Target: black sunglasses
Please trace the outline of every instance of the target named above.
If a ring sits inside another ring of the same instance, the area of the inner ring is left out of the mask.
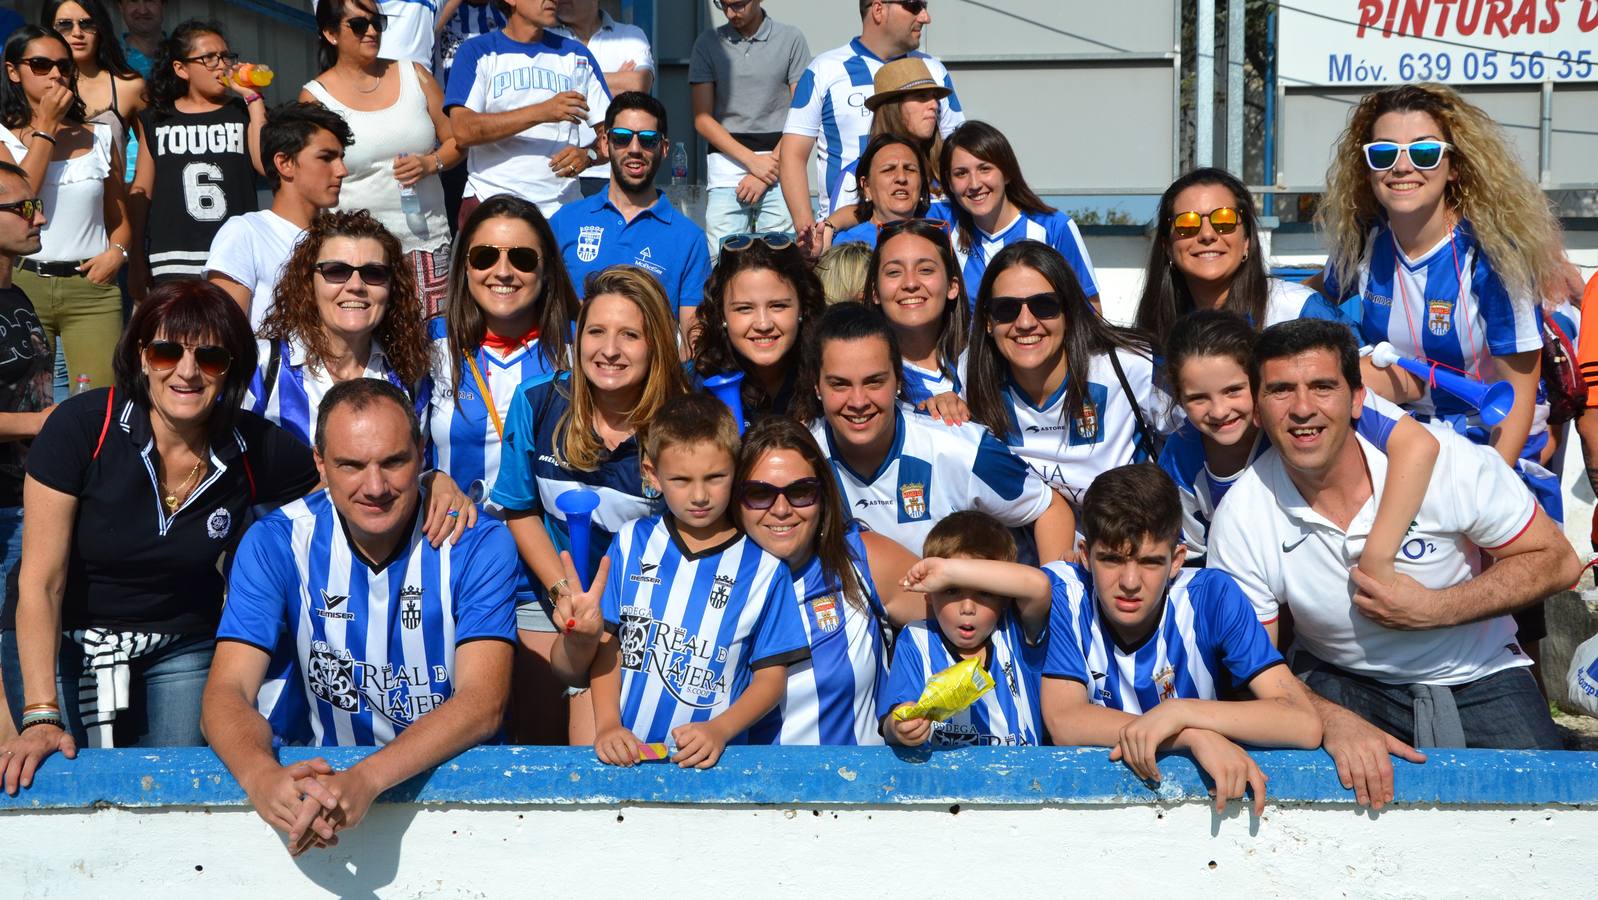
[[[57,69],[63,77],[70,77],[73,69],[73,62],[68,58],[57,59],[48,57],[26,57],[19,62],[26,66],[36,76],[44,76],[49,74],[52,69]]]
[[[353,34],[358,38],[364,38],[369,29],[381,34],[385,31],[388,23],[388,16],[383,14],[353,17],[345,20]]]
[[[644,150],[655,150],[660,144],[664,134],[656,130],[646,130],[636,131],[632,129],[617,127],[611,127],[608,132],[609,140],[614,148],[621,149],[630,146],[635,136]]]
[[[358,272],[362,282],[368,286],[383,286],[388,284],[391,274],[391,269],[387,264],[372,263],[356,266],[340,261],[320,261],[313,266],[328,284],[338,285],[346,283],[352,275]]]
[[[911,16],[917,16],[927,9],[929,4],[926,0],[882,0],[885,4],[901,5]]]
[[[54,20],[53,27],[55,31],[64,35],[69,33],[76,28],[86,34],[92,34],[98,31],[98,23],[92,18],[71,19],[66,18]]]
[[[540,259],[538,252],[530,246],[503,247],[494,245],[474,245],[467,251],[467,261],[473,270],[482,271],[495,267],[502,258],[506,258],[515,270],[525,273],[532,273],[537,271]]]
[[[738,487],[739,500],[745,508],[753,510],[766,510],[772,507],[779,496],[786,498],[790,506],[797,508],[808,508],[819,502],[821,482],[818,478],[812,476],[795,480],[784,486],[778,486],[760,481],[744,481]]]
[[[182,343],[166,340],[155,340],[145,344],[143,352],[145,361],[151,370],[164,371],[175,368],[181,361],[187,348]],[[210,377],[220,376],[228,370],[233,358],[231,353],[221,346],[204,345],[192,348],[196,364],[201,373]]]
[[[0,211],[12,213],[31,223],[45,207],[42,199],[35,197],[22,200],[0,204]]]
[[[988,303],[990,318],[997,324],[1009,324],[1017,320],[1023,307],[1027,308],[1037,320],[1047,320],[1059,317],[1063,311],[1063,305],[1058,293],[1046,292],[1025,297],[1003,296],[992,297]]]

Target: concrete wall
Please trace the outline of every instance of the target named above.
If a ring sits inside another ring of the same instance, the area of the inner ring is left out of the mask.
[[[4,896],[230,897],[419,896],[713,896],[720,893],[920,896],[957,891],[999,896],[1156,895],[1171,891],[1239,892],[1266,897],[1388,896],[1395,897],[1583,896],[1598,879],[1590,836],[1598,825],[1598,754],[1438,751],[1425,766],[1400,765],[1397,804],[1378,815],[1356,810],[1324,753],[1276,751],[1256,755],[1270,779],[1271,802],[1257,820],[1233,803],[1224,816],[1213,813],[1195,768],[1183,756],[1164,759],[1165,784],[1153,792],[1100,750],[1057,748],[898,753],[880,748],[732,748],[717,769],[694,773],[659,764],[624,770],[598,765],[587,749],[480,748],[390,793],[336,848],[291,861],[277,836],[244,805],[238,787],[207,750],[84,751],[76,762],[52,758],[33,791],[0,800],[0,846],[6,846]],[[362,751],[336,751],[327,757],[342,769]]]

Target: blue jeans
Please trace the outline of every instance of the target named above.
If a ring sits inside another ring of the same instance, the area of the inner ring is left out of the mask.
[[[201,699],[214,649],[214,638],[209,635],[186,635],[167,647],[131,661],[130,707],[118,714],[113,728],[116,747],[200,746],[205,743],[200,728]],[[57,673],[66,673],[66,678],[57,677],[57,695],[68,727],[81,748],[88,745],[78,702],[78,676],[82,669],[83,658],[80,646],[70,639],[61,640]],[[19,722],[25,704],[21,669],[15,631],[0,632],[0,670],[3,674],[6,700],[14,719]]]
[[[21,552],[23,513],[23,507],[0,507],[0,581],[6,579],[20,560]]]
[[[1564,743],[1551,719],[1547,703],[1526,666],[1500,671],[1471,683],[1454,686],[1452,691],[1469,748],[1564,750]],[[1415,740],[1413,700],[1406,686],[1386,684],[1321,663],[1304,679],[1309,687],[1322,697],[1345,708],[1393,736],[1413,745]]]
[[[721,240],[732,234],[756,232],[793,232],[793,224],[780,188],[775,186],[765,192],[760,201],[754,204],[744,204],[737,199],[735,187],[708,189],[705,217],[705,227],[710,253],[714,260],[719,254]]]

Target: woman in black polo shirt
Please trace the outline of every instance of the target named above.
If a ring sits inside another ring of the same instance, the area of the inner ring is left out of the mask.
[[[23,555],[0,621],[0,651],[8,702],[23,731],[0,755],[7,790],[56,749],[72,754],[84,739],[91,745],[201,745],[200,702],[225,589],[218,558],[235,544],[252,506],[276,506],[305,494],[319,481],[310,448],[285,431],[238,407],[256,362],[256,346],[242,310],[217,288],[199,280],[160,285],[137,309],[114,354],[116,387],[76,395],[56,408],[28,454]]]

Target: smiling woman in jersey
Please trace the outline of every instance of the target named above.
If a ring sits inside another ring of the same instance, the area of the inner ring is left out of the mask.
[[[693,333],[689,377],[694,388],[702,388],[703,379],[732,371],[742,373],[741,395],[745,421],[750,423],[767,414],[793,415],[800,356],[806,333],[818,323],[826,305],[820,282],[789,235],[779,233],[731,235],[723,241],[722,251],[708,281]]]
[[[310,448],[260,416],[238,409],[257,353],[245,315],[217,287],[196,280],[161,286],[139,305],[115,353],[116,386],[72,396],[51,414],[27,458],[23,560],[8,588],[0,646],[8,703],[25,730],[10,746],[8,788],[14,792],[18,774],[57,750],[73,756],[76,747],[200,745],[200,699],[225,592],[217,560],[236,544],[253,506],[273,507],[303,495],[318,482]]]
[[[1152,461],[1156,454],[1154,424],[1156,396],[1150,345],[1138,332],[1110,325],[1091,308],[1065,259],[1051,247],[1035,241],[1025,241],[1005,247],[991,262],[979,290],[970,351],[967,397],[973,421],[986,425],[1053,488],[1076,504],[1098,473],[1135,461]]]
[[[834,476],[813,436],[793,419],[770,417],[754,425],[744,437],[734,482],[739,526],[763,549],[785,561],[793,574],[811,650],[811,659],[789,665],[786,694],[778,707],[748,730],[750,744],[882,745],[876,714],[877,692],[885,681],[887,661],[885,628],[894,629],[927,616],[926,596],[903,589],[900,583],[917,557],[888,538],[864,530],[845,512]]]
[[[531,381],[515,391],[506,420],[506,446],[491,497],[502,508],[519,550],[539,589],[539,596],[517,608],[520,640],[538,658],[519,691],[518,705],[537,697],[536,714],[545,724],[559,722],[549,714],[563,682],[576,687],[587,683],[587,662],[571,663],[555,624],[567,622],[572,588],[563,572],[558,552],[572,549],[567,522],[556,501],[563,493],[580,487],[597,492],[600,505],[592,512],[589,558],[575,561],[585,578],[591,578],[622,523],[656,512],[659,494],[646,488],[640,464],[638,434],[669,399],[688,392],[674,339],[677,332],[667,297],[657,281],[642,268],[615,265],[592,277],[578,317],[573,367],[556,378]],[[571,704],[569,737],[573,744],[593,743],[593,714],[586,694]],[[538,734],[545,742],[566,743],[568,734]]]
[[[917,143],[911,139],[889,134],[874,137],[861,155],[858,168],[860,200],[857,213],[861,218],[860,223],[837,234],[833,243],[861,242],[876,247],[879,229],[888,223],[925,215],[930,204],[929,165]]]
[[[962,424],[968,417],[964,403],[960,399],[966,371],[967,303],[964,286],[943,223],[921,219],[911,219],[884,226],[872,257],[865,296],[882,309],[898,340],[905,363],[902,371],[904,399],[924,410],[936,403],[934,413],[950,424]]]
[[[871,530],[919,553],[928,532],[941,518],[957,510],[973,508],[989,513],[1012,529],[1032,526],[1038,556],[1044,560],[1066,558],[1073,548],[1073,518],[1069,506],[1001,442],[979,425],[948,426],[917,414],[898,402],[903,359],[893,329],[878,309],[848,302],[830,308],[821,322],[814,348],[806,360],[806,384],[815,388],[802,394],[800,411],[833,467],[846,508]]]
[[[1269,276],[1259,234],[1259,222],[1252,195],[1236,177],[1219,168],[1197,168],[1174,181],[1162,195],[1135,322],[1139,330],[1163,343],[1180,317],[1197,310],[1225,310],[1238,314],[1260,329],[1291,319],[1308,317],[1353,322],[1321,295],[1305,285]]]

